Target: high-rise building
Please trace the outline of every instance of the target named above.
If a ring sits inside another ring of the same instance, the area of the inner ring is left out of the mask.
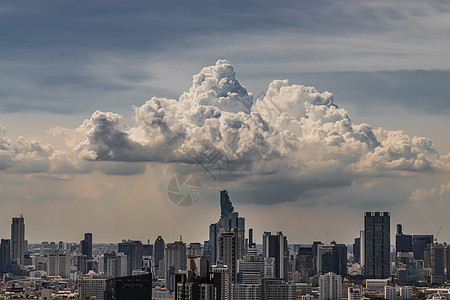
[[[268,279],[264,278],[262,281],[262,298],[260,299],[267,300],[293,300],[297,299],[297,294],[296,287],[294,284],[290,284],[284,283],[283,279]]]
[[[364,244],[365,252],[365,265],[364,263],[365,274],[368,278],[383,279],[390,276],[390,213],[386,212],[366,212],[364,218],[364,230],[365,240]]]
[[[238,248],[236,249],[238,257],[238,259],[242,259],[244,254],[245,244],[245,219],[239,216],[238,212],[235,212],[227,191],[223,190],[224,191],[220,191],[220,196],[221,216],[218,222],[210,225],[209,230],[209,240],[210,258],[211,264],[216,264],[218,256],[218,236],[221,228],[229,232],[232,228],[236,228],[238,237]]]
[[[294,269],[295,272],[298,272],[298,282],[302,282],[305,283],[309,282],[310,277],[315,275],[315,268],[313,251],[312,246],[300,246],[297,254],[295,258]]]
[[[143,249],[141,241],[129,241],[125,242],[119,243],[119,248],[118,252],[124,253],[126,255],[127,259],[127,276],[132,275],[133,270],[140,269],[143,255]]]
[[[265,271],[265,261],[263,257],[258,252],[256,248],[252,247],[247,250],[247,254],[244,256],[243,260],[238,260],[238,272],[239,282],[243,284],[253,284],[260,283],[262,278],[264,277]]]
[[[145,274],[133,276],[112,278],[107,280],[106,285],[106,299],[115,299],[119,300],[134,299],[138,300],[142,299],[152,299],[152,274]]]
[[[191,243],[188,245],[187,252],[187,256],[202,256],[203,254],[203,249],[200,243]]]
[[[88,259],[92,259],[92,233],[85,233],[84,238],[84,240],[80,241],[80,246],[82,255],[86,255]]]
[[[157,274],[158,273],[159,267],[160,262],[164,260],[165,243],[163,238],[160,236],[158,236],[154,243],[154,248],[153,246],[154,251],[153,260],[154,258],[155,274]]]
[[[402,228],[402,224],[397,224],[396,244],[396,251],[397,253],[402,252],[413,252],[413,239],[412,235],[409,235],[403,234]]]
[[[256,243],[254,242],[253,235],[253,230],[251,227],[249,230],[248,246],[248,248],[256,247]]]
[[[80,299],[92,299],[91,298],[98,300],[107,300],[107,282],[110,277],[100,276],[81,276],[79,282],[79,289]]]
[[[261,300],[262,294],[261,288],[261,284],[259,283],[257,284],[233,284],[232,287],[232,299],[235,300]]]
[[[57,251],[54,252],[49,254],[47,258],[47,275],[50,276],[59,276],[63,278],[69,278],[70,274],[70,271],[71,257],[69,253],[65,253]]]
[[[276,235],[272,235],[271,232],[264,232],[263,237],[263,256],[266,258],[270,257],[275,259],[275,277],[285,280],[287,279],[287,268],[289,256],[289,253],[287,237],[282,234],[282,232],[278,232]]]
[[[354,239],[353,248],[353,257],[354,263],[360,264],[361,260],[360,261],[361,255],[361,241],[360,237]]]
[[[11,247],[11,241],[8,239],[1,239],[0,250],[0,274],[2,274],[7,273],[10,265],[10,258],[11,250],[10,245]]]
[[[445,270],[444,261],[444,248],[442,244],[432,244],[431,247],[431,281],[432,284],[443,284],[444,282],[444,268]]]
[[[214,291],[214,299],[219,300],[231,300],[231,278],[228,267],[224,265],[213,265],[211,269],[212,279],[213,277]]]
[[[15,217],[12,219],[11,230],[11,261],[16,265],[24,265],[25,237],[25,227],[23,214],[19,217]]]
[[[225,231],[224,229],[221,229],[218,239],[218,261],[222,264],[228,266],[231,277],[231,282],[236,284],[237,278],[237,259],[238,237],[237,233],[234,228],[229,231]]]
[[[419,260],[423,260],[424,258],[424,252],[426,249],[430,249],[430,247],[434,242],[434,236],[432,235],[413,235],[413,247],[414,259]]]
[[[175,273],[178,273],[179,271],[186,270],[187,265],[186,246],[185,242],[179,241],[172,243],[168,243],[166,246],[164,263],[165,261],[165,276],[166,284],[167,288],[171,291],[175,291],[176,286],[175,279]]]
[[[342,297],[342,280],[341,276],[330,272],[330,273],[325,274],[320,276],[319,281],[319,286],[320,300],[340,300]]]

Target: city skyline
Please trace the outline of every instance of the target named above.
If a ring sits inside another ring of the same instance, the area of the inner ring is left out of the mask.
[[[146,241],[161,236],[168,242],[176,241],[181,234],[185,240],[202,242],[209,239],[208,225],[218,222],[218,192],[227,189],[235,209],[255,231],[255,241],[260,245],[263,232],[283,232],[292,242],[333,241],[349,244],[359,235],[364,211],[388,211],[392,213],[391,233],[397,223],[404,224],[410,233],[436,235],[442,225],[439,240],[450,241],[450,223],[445,213],[450,209],[450,181],[449,96],[450,62],[446,51],[449,47],[450,7],[441,1],[395,3],[385,0],[373,3],[345,0],[316,2],[290,1],[275,3],[264,1],[203,3],[194,1],[173,4],[140,2],[133,6],[118,2],[103,1],[77,4],[44,2],[40,4],[18,1],[0,4],[1,25],[0,62],[0,237],[10,237],[10,219],[23,213],[26,219],[26,237],[31,242],[68,240],[79,241],[84,233],[91,232],[98,242],[116,242],[126,239]],[[187,178],[192,194],[185,198],[177,194],[180,182]]]

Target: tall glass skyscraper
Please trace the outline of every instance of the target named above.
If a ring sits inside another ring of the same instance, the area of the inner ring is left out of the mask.
[[[23,265],[24,261],[25,241],[25,227],[23,214],[19,217],[15,217],[12,219],[11,230],[11,260],[13,264],[19,265]]]

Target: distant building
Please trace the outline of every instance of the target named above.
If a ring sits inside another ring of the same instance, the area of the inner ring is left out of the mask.
[[[413,252],[413,239],[412,235],[409,235],[403,234],[402,228],[402,224],[397,224],[396,244],[396,251],[397,253],[402,252]]]
[[[309,282],[309,278],[315,275],[316,268],[314,262],[314,257],[313,250],[312,246],[300,246],[294,261],[294,271],[299,273],[297,282],[302,282],[306,283]]]
[[[364,216],[364,235],[365,237],[364,242],[365,262],[364,266],[365,270],[365,275],[369,278],[377,278],[381,279],[390,277],[390,213],[386,212],[366,212]]]
[[[201,244],[202,243],[191,243],[188,245],[187,252],[187,256],[202,256],[203,254],[203,248]]]
[[[287,275],[288,271],[287,269],[288,265],[289,253],[287,237],[282,234],[282,232],[278,232],[276,235],[272,235],[271,232],[264,232],[263,237],[263,256],[266,258],[273,258],[275,261],[275,277],[280,279],[287,280]]]
[[[320,300],[341,300],[342,296],[342,277],[331,272],[320,276],[319,282],[319,286]]]
[[[413,247],[414,259],[419,260],[424,260],[424,253],[425,249],[430,249],[430,247],[434,242],[434,236],[432,235],[413,235]]]
[[[393,300],[395,298],[396,294],[396,290],[394,286],[385,286],[384,291],[384,298],[388,300]]]
[[[86,255],[88,259],[92,259],[93,258],[92,253],[92,233],[85,233],[84,238],[81,242],[80,240],[80,246],[82,255]]]
[[[80,299],[90,299],[94,297],[97,300],[108,300],[107,295],[107,281],[111,277],[99,276],[81,276],[78,285],[79,289]]]
[[[294,284],[289,284],[285,283],[282,279],[270,279],[264,278],[262,281],[262,300],[297,300],[296,293],[296,288]]]
[[[132,276],[112,278],[107,280],[106,286],[107,294],[107,299],[124,300],[132,299],[135,300],[143,300],[152,299],[152,274],[146,274],[144,275]]]
[[[175,274],[181,270],[186,270],[187,264],[186,248],[186,244],[181,241],[177,241],[173,243],[167,243],[165,251],[165,276],[166,284],[167,288],[171,291],[175,291]]]
[[[10,258],[12,262],[16,265],[24,265],[25,238],[25,227],[23,214],[19,217],[15,217],[12,219],[11,230],[11,240],[10,244],[11,250]]]
[[[236,251],[238,259],[242,259],[244,254],[245,244],[245,219],[239,216],[238,212],[235,212],[227,191],[223,189],[220,193],[220,198],[221,216],[218,222],[210,225],[209,230],[209,243],[210,260],[211,264],[216,264],[218,257],[218,239],[220,230],[223,229],[226,231],[230,231],[233,227],[237,229],[238,243],[238,247]]]
[[[0,250],[0,274],[4,274],[7,273],[10,265],[10,256],[11,248],[10,250],[11,243],[10,239],[1,239]]]
[[[362,296],[362,289],[359,287],[348,287],[348,300],[361,300]]]
[[[360,264],[362,262],[360,261],[361,255],[361,238],[359,237],[354,239],[353,248],[353,257],[354,263]]]
[[[70,276],[70,271],[71,257],[69,253],[59,252],[60,251],[56,251],[54,252],[49,254],[47,258],[47,275],[50,276],[60,276],[63,278],[69,278]]]
[[[131,275],[133,271],[133,270],[140,269],[141,267],[141,263],[143,255],[143,250],[142,243],[139,241],[129,241],[125,242],[119,243],[118,252],[124,253],[126,255],[127,259],[127,275]]]
[[[158,273],[159,267],[161,261],[164,261],[165,243],[163,238],[161,237],[163,236],[158,236],[154,243],[153,252],[154,250],[153,258],[155,267],[155,271],[156,275]]]
[[[431,283],[434,284],[443,284],[444,282],[444,268],[445,270],[444,261],[444,248],[442,244],[432,244],[431,247]]]
[[[218,237],[218,262],[224,265],[228,266],[229,271],[231,276],[231,282],[236,284],[237,280],[237,263],[238,257],[237,250],[239,241],[238,238],[237,230],[233,229],[226,231],[222,228]]]
[[[261,284],[259,283],[257,284],[233,284],[232,287],[232,299],[235,300],[261,300],[262,294]]]

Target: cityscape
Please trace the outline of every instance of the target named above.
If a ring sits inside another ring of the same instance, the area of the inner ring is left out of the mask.
[[[262,244],[255,244],[255,228],[246,228],[245,218],[235,210],[227,190],[221,190],[220,195],[220,217],[217,223],[209,224],[209,239],[205,241],[183,241],[182,235],[178,241],[170,242],[159,236],[153,241],[123,240],[119,243],[97,244],[92,233],[85,233],[81,242],[49,241],[31,245],[26,240],[25,219],[23,215],[12,218],[10,239],[2,238],[0,252],[0,273],[3,277],[0,296],[6,299],[162,299],[200,299],[204,300],[223,299],[303,299],[337,300],[344,299],[444,299],[450,295],[450,288],[445,285],[450,279],[450,246],[439,241],[439,232],[435,235],[404,234],[402,224],[396,224],[396,232],[392,234],[396,244],[391,244],[391,212],[364,212],[359,236],[349,245],[335,241],[327,244],[317,240],[302,244],[290,243],[288,237],[280,232],[262,232]]]
[[[0,3],[0,300],[24,299],[131,300],[173,299],[180,300],[450,300],[450,2],[445,0],[371,1],[349,0],[240,0],[137,0],[129,1],[13,0]]]

